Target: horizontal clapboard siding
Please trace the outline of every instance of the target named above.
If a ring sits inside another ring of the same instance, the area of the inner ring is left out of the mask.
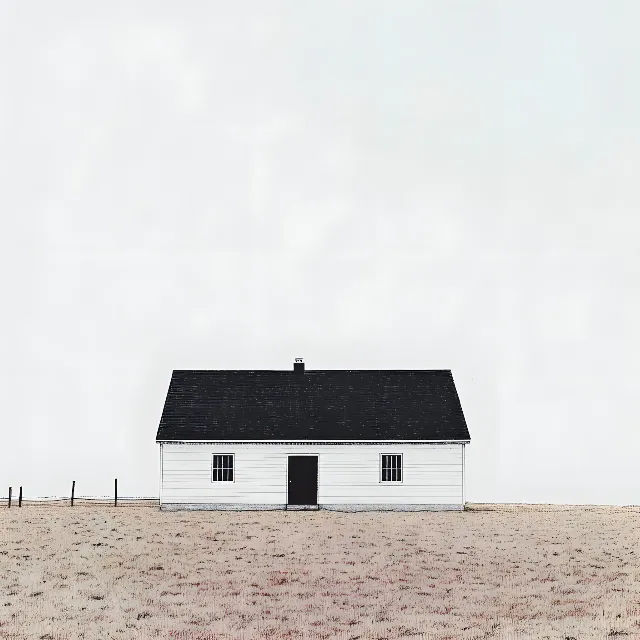
[[[365,504],[398,504],[461,505],[463,501],[462,472],[462,444],[323,445],[303,444],[298,445],[258,444],[176,444],[164,443],[162,453],[161,504],[285,504],[287,500],[287,455],[313,454],[318,456],[318,503],[334,505]],[[403,459],[402,483],[380,482],[380,454],[401,452]],[[214,454],[235,454],[234,482],[211,482],[212,460]]]

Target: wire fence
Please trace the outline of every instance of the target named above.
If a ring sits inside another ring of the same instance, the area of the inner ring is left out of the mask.
[[[119,507],[134,506],[159,506],[159,498],[155,497],[118,497],[117,505],[112,497],[79,496],[74,498],[74,503],[72,506],[70,497],[40,497],[27,499],[23,498],[21,504],[13,497],[9,506],[8,496],[0,497],[0,503],[3,507],[18,508],[29,506],[73,507],[80,506],[115,506]]]
[[[97,505],[128,506],[159,506],[159,497],[142,497],[118,496],[118,481],[114,478],[114,492],[113,496],[75,496],[75,481],[72,481],[70,496],[46,496],[31,498],[23,498],[23,487],[19,486],[19,491],[17,496],[14,494],[13,487],[9,487],[8,496],[0,496],[0,504],[6,504],[7,508],[27,506],[66,506]]]

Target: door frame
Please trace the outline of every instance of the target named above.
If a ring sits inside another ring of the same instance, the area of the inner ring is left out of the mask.
[[[286,498],[286,506],[289,508],[297,506],[298,505],[289,505],[289,480],[288,475],[289,461],[289,457],[310,456],[314,456],[318,459],[317,465],[316,488],[316,506],[319,506],[319,496],[320,476],[319,453],[286,453],[286,478],[285,482]]]

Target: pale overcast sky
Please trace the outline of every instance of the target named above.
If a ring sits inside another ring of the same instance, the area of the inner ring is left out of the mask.
[[[299,2],[97,2],[0,0],[0,247],[2,298],[0,496],[23,484],[26,497],[69,494],[72,479],[78,495],[108,495],[117,476],[121,495],[158,495],[158,452],[155,435],[172,369],[287,369],[301,355],[309,369],[383,368],[452,369],[473,441],[466,452],[468,501],[640,504],[638,393],[640,386],[640,183],[637,174],[640,158],[640,6],[636,1],[567,1]]]

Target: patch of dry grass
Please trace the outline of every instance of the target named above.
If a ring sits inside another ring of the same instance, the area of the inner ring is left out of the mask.
[[[467,512],[413,513],[263,512],[161,512],[152,507],[77,506],[64,508],[33,505],[0,510],[0,638],[61,640],[75,638],[170,638],[192,640],[275,638],[359,639],[432,638],[455,640],[466,638],[640,638],[640,511],[621,508],[512,509],[492,510],[477,505]]]

